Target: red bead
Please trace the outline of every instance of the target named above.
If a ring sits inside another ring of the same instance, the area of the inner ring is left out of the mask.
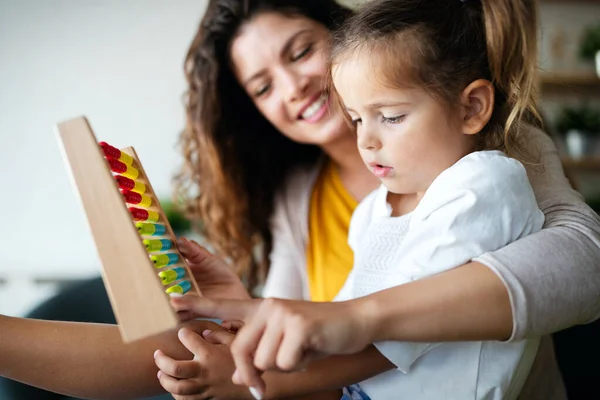
[[[126,190],[132,190],[135,186],[135,181],[121,175],[116,175],[115,178],[120,188]]]
[[[101,147],[106,157],[111,158],[118,159],[121,155],[121,151],[118,149],[110,145],[105,142],[100,142],[99,144]]]
[[[118,173],[123,173],[127,171],[127,165],[119,161],[112,159],[108,159],[108,162],[112,171]]]
[[[124,191],[123,194],[124,197],[126,202],[132,204],[137,204],[141,202],[143,197],[139,194],[134,192],[128,191]]]
[[[133,207],[130,207],[129,210],[134,220],[139,221],[144,221],[148,219],[149,215],[148,211],[141,209]]]

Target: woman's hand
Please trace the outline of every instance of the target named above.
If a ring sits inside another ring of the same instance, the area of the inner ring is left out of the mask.
[[[160,382],[164,389],[171,393],[176,400],[227,399],[253,399],[247,388],[233,384],[231,377],[236,367],[230,353],[229,346],[235,336],[231,333],[226,331],[218,331],[204,330],[201,336],[192,330],[184,328],[179,331],[178,336],[181,342],[194,356],[193,360],[176,360],[166,355],[158,349],[155,353],[155,362],[159,369],[158,376]]]
[[[201,291],[203,296],[212,298],[246,299],[251,297],[240,280],[231,267],[224,261],[220,258],[212,254],[206,249],[193,240],[189,240],[181,237],[178,241],[178,247],[182,255],[188,260],[188,264]]]
[[[200,314],[216,318],[235,320],[242,320],[246,323],[240,330],[231,344],[231,351],[235,364],[236,370],[233,377],[235,383],[254,388],[261,393],[265,393],[265,384],[261,376],[263,371],[270,370],[291,371],[305,368],[310,361],[331,354],[351,354],[360,351],[372,342],[367,319],[368,313],[359,301],[355,300],[344,302],[320,303],[274,299],[242,301],[199,298],[192,296],[171,299],[175,307],[184,307]]]

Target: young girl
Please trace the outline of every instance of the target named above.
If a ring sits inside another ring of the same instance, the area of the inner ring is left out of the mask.
[[[332,56],[332,78],[343,107],[357,129],[357,142],[363,161],[382,182],[382,186],[364,199],[353,214],[348,241],[355,254],[355,266],[336,300],[357,298],[432,275],[473,259],[541,229],[544,221],[522,164],[501,151],[512,151],[518,155],[520,121],[529,113],[534,114],[532,57],[529,53],[536,42],[508,23],[525,24],[532,13],[525,1],[466,2],[456,1],[379,0],[371,3],[346,25],[335,40]],[[385,399],[402,392],[408,398],[515,398],[520,391],[537,351],[538,340],[530,339],[510,343],[474,342],[436,344],[382,341],[374,346],[398,368],[360,384],[370,397]]]
[[[334,36],[331,77],[343,107],[356,127],[358,146],[364,162],[384,184],[361,202],[351,220],[349,242],[355,254],[354,267],[337,299],[341,301],[358,298],[442,272],[473,259],[541,229],[544,221],[522,164],[504,152],[536,159],[521,149],[520,125],[536,113],[532,90],[535,60],[534,5],[525,1],[372,0]],[[484,399],[517,398],[529,371],[539,344],[537,339],[506,342],[418,343],[382,341],[372,338],[378,351],[394,364],[395,369],[360,383],[363,390],[373,399],[403,398],[420,399]],[[286,325],[267,307],[259,307],[260,313],[243,328],[231,348],[238,367],[235,379],[261,393],[264,388],[251,364],[264,366],[276,359],[279,366],[294,367],[282,359],[280,351],[299,355],[308,343],[295,329],[303,324]],[[192,307],[198,313],[215,313],[214,302],[197,301]],[[295,319],[319,312],[322,305],[316,304],[301,311],[294,309]],[[217,316],[229,318],[240,316],[231,314],[220,309]],[[175,303],[190,306],[185,300]]]

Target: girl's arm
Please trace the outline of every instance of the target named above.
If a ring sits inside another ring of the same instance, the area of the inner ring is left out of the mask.
[[[189,358],[190,354],[180,343],[174,331],[129,344],[123,343],[117,326],[111,325],[33,320],[0,316],[0,375],[20,382],[76,397],[103,398],[115,399],[150,396],[164,392],[159,383],[156,375],[158,370],[154,362],[153,354],[156,348],[168,349],[170,353],[180,358]],[[185,325],[197,331],[209,328],[215,330],[222,329],[217,325],[207,321],[191,321]]]

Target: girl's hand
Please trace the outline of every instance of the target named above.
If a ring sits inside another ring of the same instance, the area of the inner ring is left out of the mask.
[[[244,323],[243,321],[239,320],[232,320],[230,321],[222,321],[221,326],[231,332],[235,334],[243,327]]]
[[[368,313],[364,310],[360,301],[355,300],[343,302],[320,303],[274,299],[244,301],[209,299],[190,296],[172,299],[172,303],[178,307],[183,306],[200,314],[223,319],[234,319],[243,320],[245,324],[240,330],[231,344],[231,352],[235,362],[236,370],[232,379],[235,383],[247,386],[264,393],[265,384],[261,376],[263,371],[270,370],[291,371],[305,368],[310,361],[331,354],[351,354],[360,351],[372,342],[367,319]]]
[[[158,376],[160,382],[164,389],[171,393],[176,400],[227,399],[253,399],[247,388],[233,384],[231,379],[235,366],[228,347],[234,338],[233,334],[226,331],[214,331],[206,330],[202,332],[202,336],[186,327],[179,331],[178,336],[183,345],[194,354],[193,360],[176,360],[166,355],[158,349],[155,353],[155,362],[159,369]]]
[[[178,239],[178,247],[181,253],[188,261],[189,266],[199,286],[203,296],[211,298],[250,299],[250,296],[239,278],[228,264],[220,258],[215,256],[195,241],[184,238]]]

